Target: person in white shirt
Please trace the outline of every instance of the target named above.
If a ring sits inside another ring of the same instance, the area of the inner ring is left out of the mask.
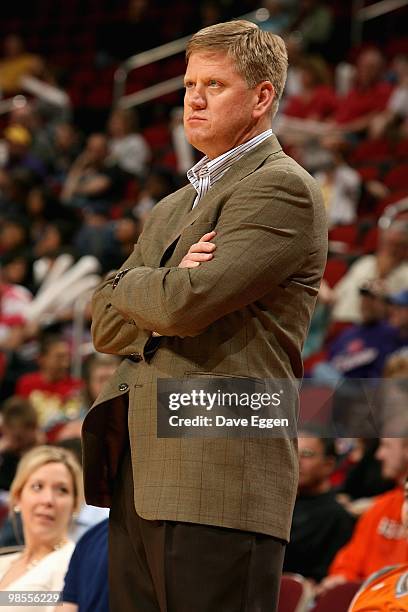
[[[70,558],[74,549],[74,543],[68,539],[68,530],[74,512],[78,510],[82,501],[82,475],[80,466],[73,455],[64,449],[48,446],[38,446],[24,455],[20,462],[10,490],[10,507],[12,513],[21,512],[24,533],[25,547],[19,552],[0,556],[0,592],[2,592],[2,610],[18,612],[26,611],[31,598],[37,596],[36,611],[41,612],[51,612],[58,609],[57,604]],[[7,596],[11,604],[7,606]]]
[[[136,122],[134,113],[129,109],[115,109],[110,116],[108,123],[108,133],[110,137],[109,144],[110,156],[110,160],[116,163],[119,168],[124,171],[137,176],[144,176],[146,172],[146,168],[150,158],[150,150],[148,145],[142,135],[136,132]]]

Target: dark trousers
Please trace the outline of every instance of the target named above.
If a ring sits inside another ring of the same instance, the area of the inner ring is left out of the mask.
[[[141,518],[135,511],[133,499],[133,483],[130,454],[127,453],[120,468],[115,488],[109,526],[109,572],[110,612],[276,612],[285,546],[283,541],[270,536],[236,530],[190,523],[166,521],[148,521]]]

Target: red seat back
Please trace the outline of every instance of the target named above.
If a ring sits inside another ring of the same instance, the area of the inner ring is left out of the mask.
[[[310,612],[346,612],[355,594],[360,587],[362,583],[354,582],[346,582],[346,583],[335,586],[323,595],[319,597],[315,605]]]
[[[281,581],[278,608],[278,612],[302,612],[306,610],[311,597],[311,588],[307,582],[302,576],[295,574],[283,574]]]

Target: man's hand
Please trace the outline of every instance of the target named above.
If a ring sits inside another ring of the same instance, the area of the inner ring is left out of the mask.
[[[332,588],[341,584],[347,583],[347,578],[342,575],[332,575],[324,578],[316,588],[315,593],[316,597],[320,596],[324,594]]]
[[[183,258],[178,267],[183,268],[191,268],[198,267],[201,262],[210,261],[213,257],[213,253],[216,248],[216,245],[210,241],[216,234],[215,230],[205,234],[199,239],[199,241],[191,246],[188,252]]]

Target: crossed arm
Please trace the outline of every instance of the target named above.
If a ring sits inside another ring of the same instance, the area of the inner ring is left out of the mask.
[[[257,300],[300,269],[309,251],[312,238],[312,199],[306,186],[296,174],[286,173],[278,184],[268,185],[264,182],[254,180],[250,190],[245,191],[245,197],[238,191],[226,204],[218,220],[214,242],[217,248],[215,255],[202,247],[192,255],[191,248],[178,267],[151,268],[143,265],[139,245],[123,267],[132,267],[113,290],[111,277],[96,292],[94,302],[93,338],[97,350],[122,354],[140,351],[153,330],[165,336],[197,336],[214,321]],[[214,244],[203,239],[200,243]]]

